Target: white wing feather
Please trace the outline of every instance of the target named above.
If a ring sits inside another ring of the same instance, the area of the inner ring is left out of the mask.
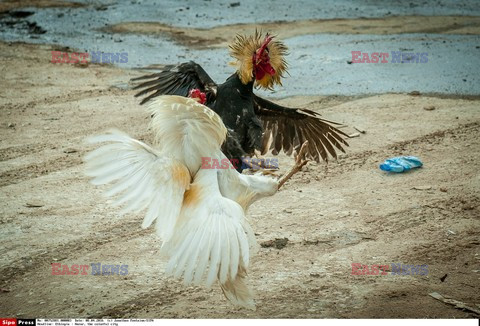
[[[86,155],[84,159],[86,164],[85,173],[93,178],[91,182],[96,185],[111,184],[109,189],[105,194],[109,196],[114,196],[114,205],[124,205],[123,213],[136,212],[147,210],[142,226],[145,228],[151,225],[153,221],[157,220],[157,233],[163,241],[168,241],[172,235],[178,217],[180,212],[184,193],[190,182],[190,175],[186,167],[180,162],[174,159],[163,156],[147,145],[130,137],[122,132],[114,130],[107,134],[93,137],[89,139],[89,143],[111,142],[106,144]]]

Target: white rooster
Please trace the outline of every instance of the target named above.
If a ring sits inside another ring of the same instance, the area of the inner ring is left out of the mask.
[[[159,97],[150,103],[149,110],[153,117],[151,127],[155,135],[155,148],[151,147],[117,130],[89,139],[91,143],[109,142],[85,156],[86,174],[93,178],[91,182],[96,185],[110,184],[105,194],[114,198],[114,205],[124,205],[123,213],[147,211],[141,227],[149,227],[155,220],[157,233],[162,242],[162,252],[169,258],[166,273],[177,278],[183,278],[185,284],[205,284],[208,288],[218,279],[225,296],[236,305],[255,309],[253,294],[245,281],[250,256],[256,245],[254,234],[245,216],[249,206],[258,199],[275,194],[280,186],[306,163],[298,158],[295,167],[280,180],[261,175],[246,175],[238,173],[230,163],[229,169],[202,169],[202,157],[220,161],[226,158],[221,149],[221,144],[225,141],[227,130],[218,114],[191,98],[168,95]]]

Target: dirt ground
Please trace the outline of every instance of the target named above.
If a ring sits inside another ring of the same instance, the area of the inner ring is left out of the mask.
[[[219,288],[188,287],[163,275],[165,261],[158,256],[160,244],[152,229],[140,229],[142,216],[122,216],[101,197],[102,189],[92,186],[82,172],[82,157],[93,147],[85,144],[85,138],[115,127],[147,143],[151,136],[147,128],[149,116],[124,84],[139,72],[102,65],[51,64],[50,46],[0,43],[0,180],[0,251],[0,316],[46,318],[60,317],[243,318],[479,318],[474,313],[457,309],[431,298],[428,293],[435,292],[459,300],[476,309],[480,309],[480,162],[480,99],[470,97],[396,94],[356,97],[333,96],[295,97],[279,100],[282,104],[313,109],[329,119],[345,123],[347,133],[356,133],[354,126],[367,132],[349,140],[348,152],[327,165],[311,163],[276,195],[254,204],[248,215],[260,243],[287,238],[286,247],[261,247],[251,261],[250,284],[256,291],[257,311],[234,308],[223,296]],[[128,264],[128,276],[51,275],[51,263],[66,264]],[[387,265],[394,263],[428,266],[428,275],[393,275],[390,268],[387,275],[352,275],[352,263]],[[377,167],[384,159],[399,155],[416,155],[424,161],[424,167],[404,174],[389,175]],[[283,172],[293,163],[293,159],[280,155],[280,167]]]

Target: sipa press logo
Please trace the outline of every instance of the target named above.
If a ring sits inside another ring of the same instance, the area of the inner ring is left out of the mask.
[[[399,263],[393,263],[390,265],[386,264],[384,265],[372,264],[372,265],[357,263],[351,263],[352,270],[351,275],[389,275],[388,271],[391,270],[390,275],[428,275],[428,265],[411,265]]]
[[[128,274],[128,265],[110,265],[98,263],[84,264],[81,265],[79,264],[68,265],[59,263],[51,263],[52,270],[51,275],[100,275],[104,276],[109,275],[116,275],[123,276]]]
[[[7,318],[0,318],[0,326],[21,326],[19,325],[26,326],[36,326],[36,321],[35,319]]]

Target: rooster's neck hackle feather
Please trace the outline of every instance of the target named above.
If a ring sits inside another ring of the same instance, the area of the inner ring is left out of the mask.
[[[216,156],[219,148],[226,138],[227,130],[219,115],[207,107],[192,99],[179,96],[159,96],[149,104],[149,110],[153,117],[151,123],[151,127],[155,135],[156,146],[161,149],[163,153],[167,153],[172,157],[185,163],[192,175],[200,168],[201,162],[201,157],[212,157]]]
[[[275,84],[282,85],[281,80],[287,71],[287,64],[284,58],[287,53],[287,47],[283,42],[275,40],[271,41],[267,47],[271,65],[276,72],[273,76],[266,73],[262,79],[256,81],[254,74],[254,64],[252,58],[255,53],[262,45],[264,38],[263,33],[257,30],[254,35],[247,36],[238,34],[233,43],[229,45],[231,56],[237,60],[233,63],[237,68],[237,72],[243,84],[247,84],[254,80],[256,87],[260,87],[272,90]]]

